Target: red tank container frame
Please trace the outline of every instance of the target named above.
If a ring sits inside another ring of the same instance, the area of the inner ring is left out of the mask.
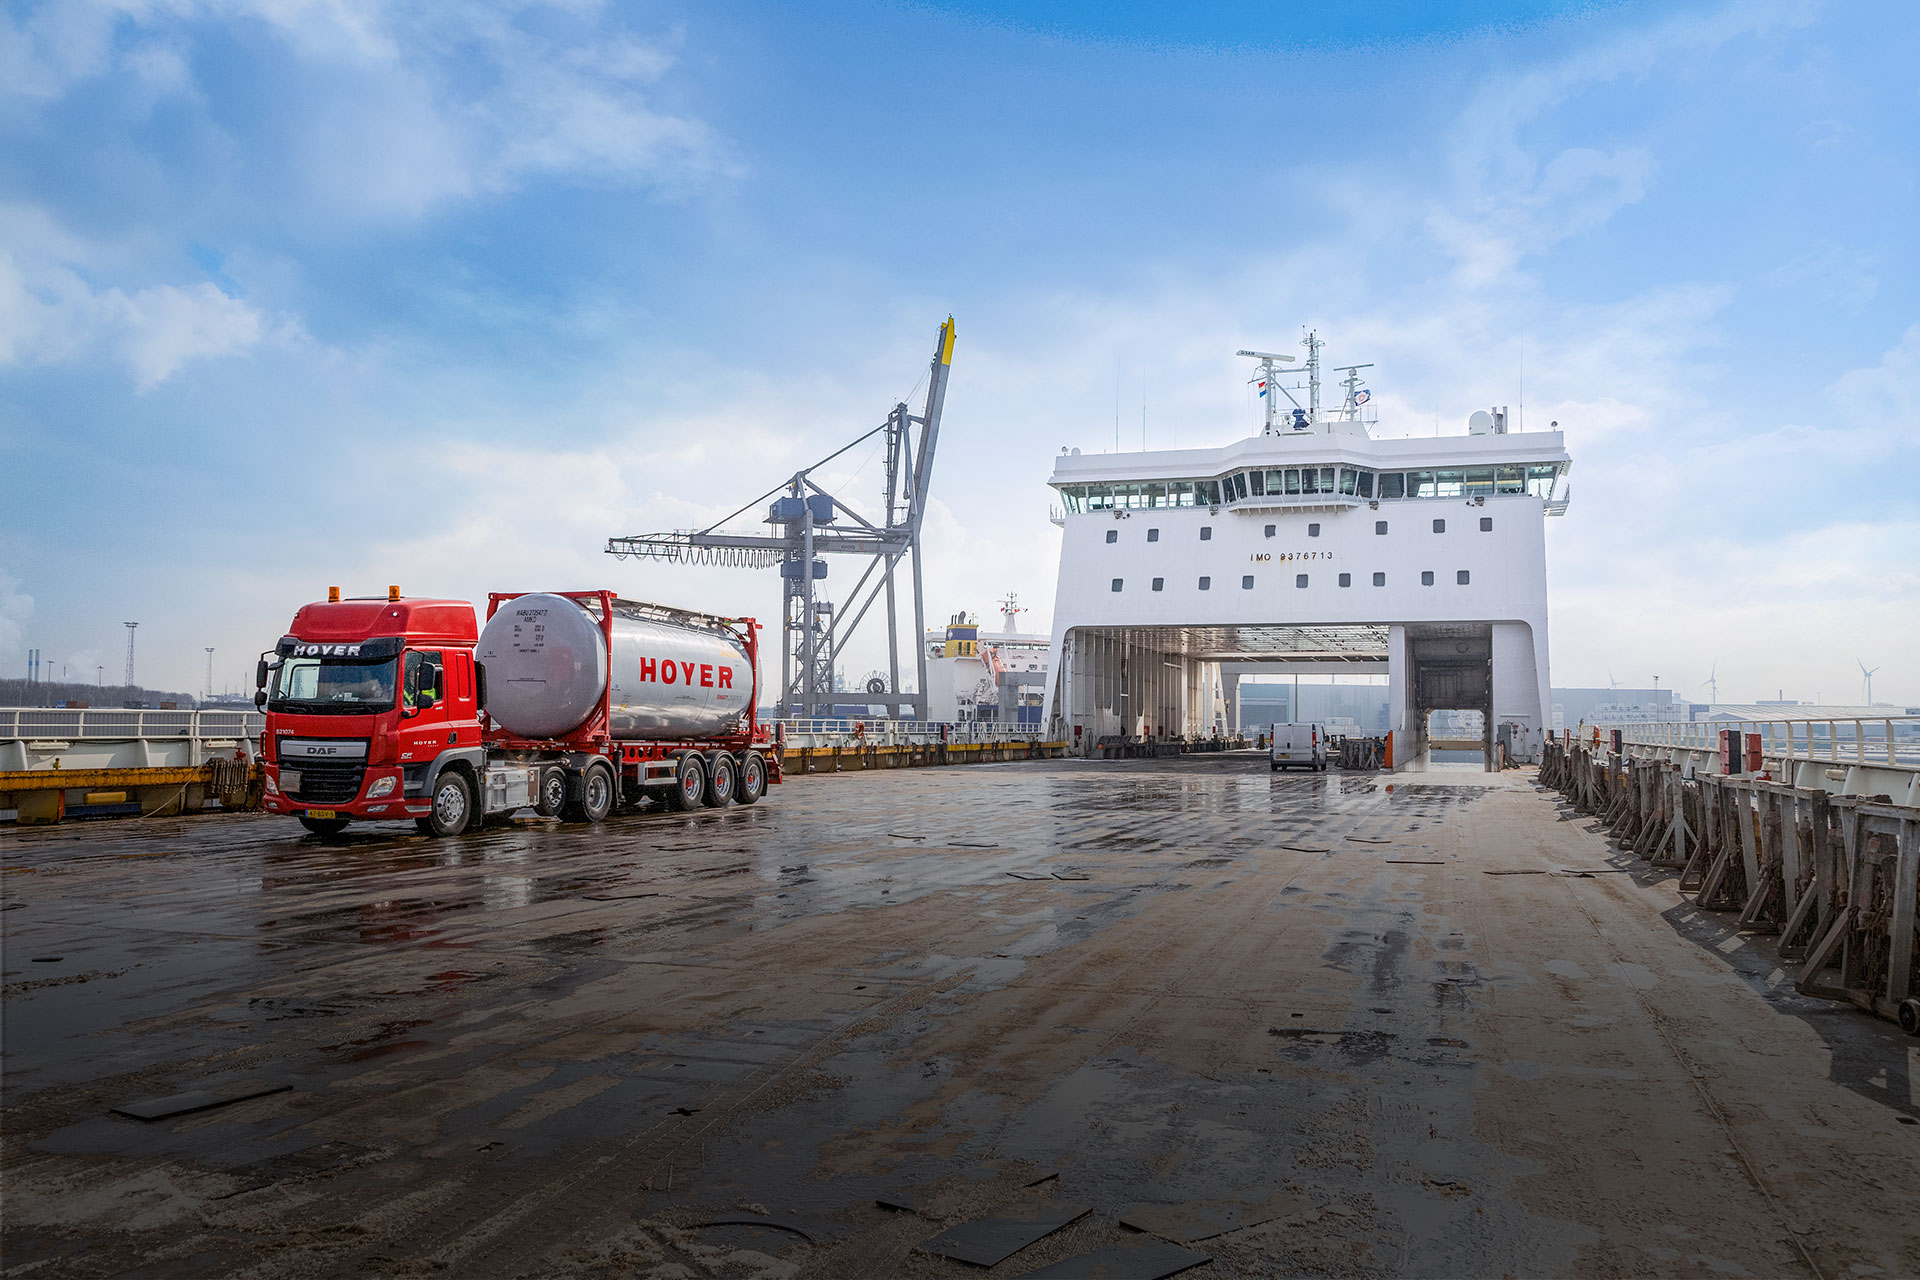
[[[685,741],[672,740],[628,742],[611,737],[611,656],[613,652],[612,618],[617,605],[645,608],[606,591],[490,592],[486,620],[490,622],[503,604],[530,594],[555,595],[581,603],[597,621],[609,659],[609,679],[593,712],[576,729],[556,739],[523,739],[493,726],[489,716],[482,740],[491,749],[503,751],[567,751],[596,755],[622,766],[622,773],[630,778],[641,773],[647,763],[669,762],[688,749],[706,753],[717,749],[737,754],[751,750],[763,753],[769,785],[784,781],[780,754],[758,720],[758,654],[760,625],[754,618],[727,618],[675,610],[675,614],[709,623],[737,635],[745,651],[752,682],[743,732]]]

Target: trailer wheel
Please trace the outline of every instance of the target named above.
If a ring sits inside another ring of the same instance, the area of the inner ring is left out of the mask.
[[[434,786],[431,811],[427,817],[416,819],[416,826],[422,833],[437,837],[458,836],[467,830],[474,818],[475,808],[472,788],[464,774],[453,768],[442,772]]]
[[[543,771],[539,781],[535,810],[540,816],[550,818],[560,815],[567,806],[567,778],[564,770],[556,767]]]
[[[751,805],[764,795],[766,787],[766,766],[763,757],[756,751],[749,750],[744,756],[740,764],[735,799],[740,805]]]
[[[349,824],[349,819],[315,819],[302,814],[297,818],[301,825],[316,836],[327,838],[339,835]]]
[[[676,764],[673,785],[669,793],[669,805],[676,812],[688,812],[701,806],[706,788],[706,771],[702,757],[694,751],[686,751],[680,755]]]
[[[603,822],[614,806],[615,789],[611,771],[603,764],[595,763],[589,765],[582,775],[579,800],[569,802],[562,816],[565,821],[595,823]]]
[[[737,790],[737,770],[732,757],[722,752],[716,754],[710,762],[703,799],[708,807],[721,808],[732,802]]]

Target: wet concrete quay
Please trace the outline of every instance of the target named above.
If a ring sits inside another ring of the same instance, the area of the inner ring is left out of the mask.
[[[1683,904],[1668,877],[1617,851],[1522,774],[1271,775],[1258,755],[1113,762],[1056,761],[797,779],[754,808],[617,818],[596,833],[533,819],[438,843],[403,828],[358,828],[331,845],[266,815],[91,824],[3,834],[5,1275],[1012,1276],[1102,1249],[1172,1239],[1210,1260],[1188,1275],[1920,1275],[1920,1042],[1850,1007],[1797,996],[1757,940]],[[917,1247],[978,1219],[1044,1215],[1071,1220],[986,1269]],[[144,1120],[115,1110],[191,1094],[203,1108]]]

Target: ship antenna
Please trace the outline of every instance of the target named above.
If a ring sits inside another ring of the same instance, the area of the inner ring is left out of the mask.
[[[1264,435],[1276,435],[1275,422],[1277,398],[1274,394],[1276,390],[1286,393],[1291,401],[1292,395],[1279,386],[1277,378],[1279,362],[1294,362],[1294,356],[1241,349],[1236,352],[1236,356],[1254,358],[1260,362],[1254,378],[1249,381],[1260,383],[1262,398],[1266,401]]]
[[[1305,366],[1309,381],[1309,422],[1317,424],[1321,419],[1320,375],[1319,352],[1325,343],[1317,338],[1317,331],[1310,330],[1301,342],[1308,349],[1309,355]]]
[[[1341,412],[1344,419],[1356,422],[1360,417],[1360,407],[1364,402],[1360,397],[1360,379],[1358,373],[1360,369],[1374,367],[1371,363],[1337,367],[1336,371],[1344,372],[1348,375],[1341,383],[1346,393]]]

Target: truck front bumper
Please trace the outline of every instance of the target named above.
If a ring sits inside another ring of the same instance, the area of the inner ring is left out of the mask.
[[[430,803],[426,797],[403,796],[402,770],[392,766],[368,768],[362,781],[359,794],[348,801],[327,801],[289,797],[278,786],[278,765],[268,765],[266,771],[266,789],[262,804],[268,812],[326,819],[390,820],[424,816],[430,811]]]

